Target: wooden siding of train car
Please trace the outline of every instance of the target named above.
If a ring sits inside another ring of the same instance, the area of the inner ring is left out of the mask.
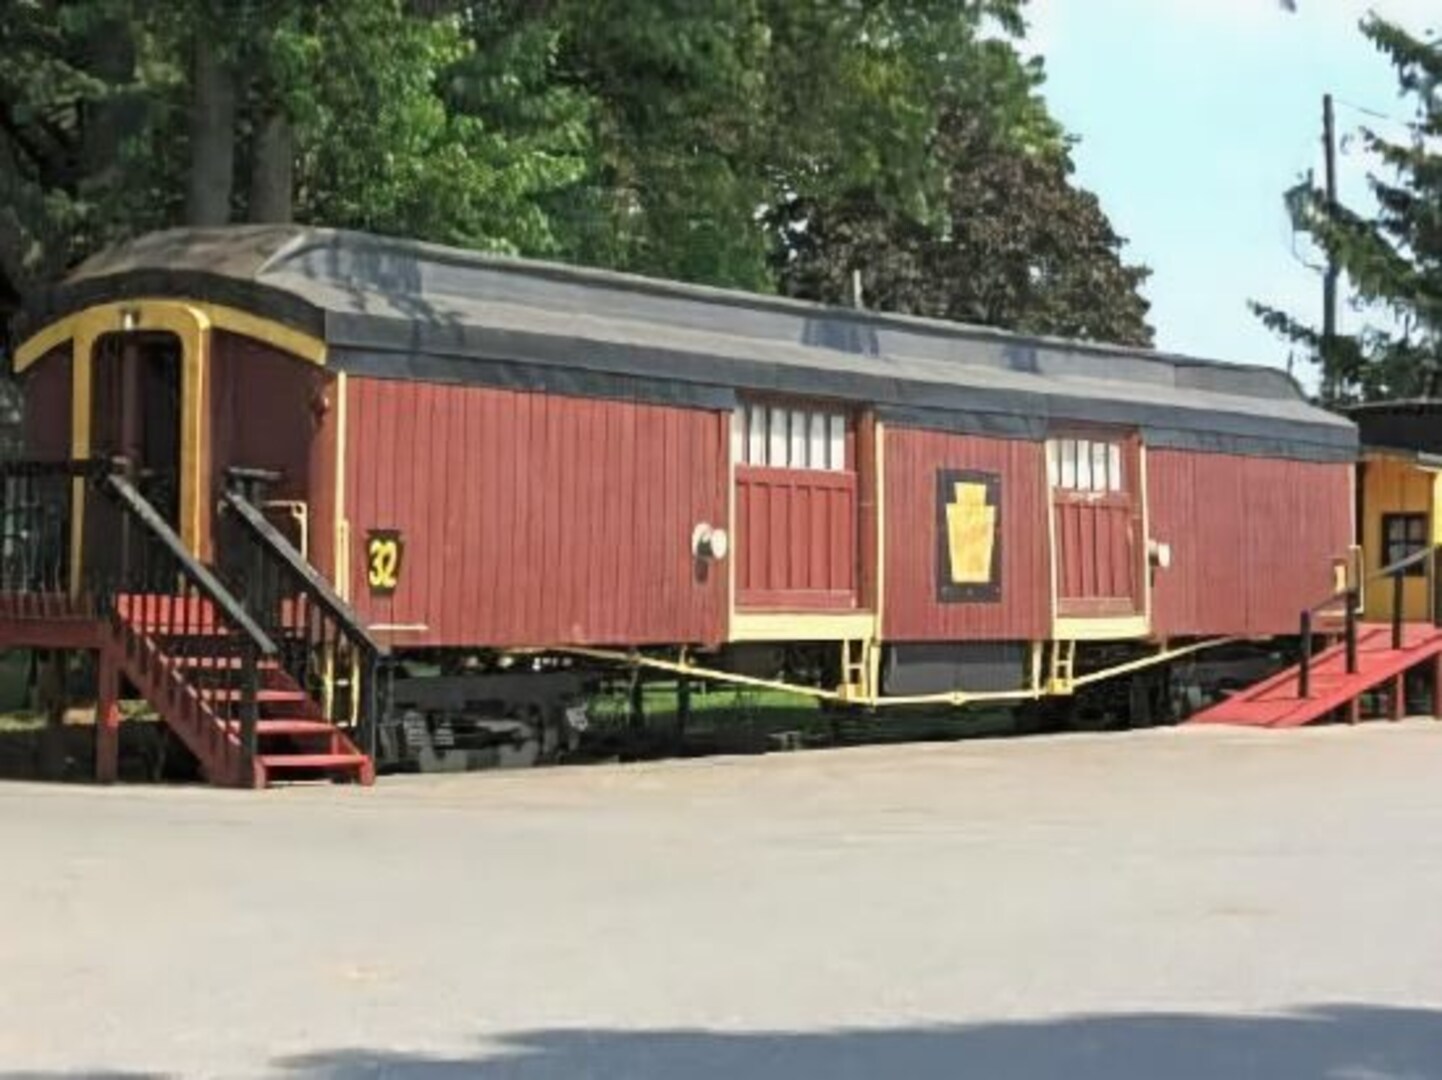
[[[1156,449],[1147,454],[1151,538],[1171,546],[1171,566],[1153,570],[1153,633],[1159,637],[1230,635],[1266,636],[1296,633],[1300,611],[1323,600],[1333,588],[1334,560],[1345,556],[1354,535],[1352,466],[1337,464]]]
[[[886,427],[884,435],[884,539],[883,634],[887,640],[907,642],[1045,639],[1049,632],[1050,576],[1048,553],[1045,452],[1043,443],[959,435]],[[942,602],[938,586],[938,474],[943,470],[973,471],[997,476],[1000,484],[1000,520],[995,534],[1000,550],[997,598],[991,601]]]
[[[724,563],[697,563],[691,549],[693,529],[701,522],[728,528],[729,413],[491,389],[351,377],[348,396],[345,505],[351,539],[352,600],[364,619],[395,647],[412,645],[521,647],[721,642],[726,632],[728,569]],[[402,544],[397,587],[391,596],[371,594],[367,578],[367,534],[372,530],[398,530]]]
[[[847,611],[857,609],[857,510],[858,482],[855,470],[817,471],[739,466],[737,470],[737,609],[755,612]]]
[[[1368,453],[1362,468],[1362,534],[1359,540],[1363,550],[1363,571],[1367,579],[1373,579],[1385,565],[1387,558],[1383,519],[1396,514],[1422,515],[1428,518],[1427,534],[1433,544],[1442,543],[1442,522],[1435,511],[1442,489],[1442,475],[1403,458]],[[1414,573],[1404,576],[1403,612],[1406,619],[1419,621],[1427,618],[1430,611],[1427,574],[1420,566]],[[1394,604],[1393,582],[1388,578],[1367,581],[1364,594],[1365,619],[1390,622]]]
[[[65,460],[71,456],[72,367],[68,345],[50,352],[36,363],[23,378],[24,405],[23,409],[24,457],[43,460]]]
[[[217,331],[212,342],[208,440],[202,451],[208,458],[207,472],[215,496],[225,489],[225,469],[234,466],[279,471],[281,480],[266,492],[269,499],[303,501],[307,505],[308,558],[325,577],[333,576],[335,501],[334,461],[339,403],[335,401],[336,376],[271,347],[246,337]],[[271,518],[294,543],[299,537],[284,514],[270,514]]]

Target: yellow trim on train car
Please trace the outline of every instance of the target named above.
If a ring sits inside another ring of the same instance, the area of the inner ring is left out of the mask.
[[[885,423],[873,419],[873,483],[874,487],[873,496],[876,534],[874,547],[873,586],[874,621],[867,656],[868,662],[867,673],[870,691],[874,694],[879,687],[884,626],[886,587],[886,499],[885,444],[888,433]]]
[[[58,322],[25,342],[16,356],[17,371],[69,340],[72,354],[71,456],[80,461],[92,453],[92,423],[94,350],[99,340],[109,333],[160,332],[174,334],[182,345],[181,397],[180,532],[187,546],[196,551],[200,540],[202,463],[200,449],[204,431],[202,407],[210,324],[204,313],[185,303],[166,301],[139,306],[115,303],[94,306]],[[82,571],[84,527],[84,481],[76,479],[72,493],[72,591],[79,590]]]
[[[150,297],[99,304],[64,317],[42,328],[20,344],[15,351],[14,370],[22,373],[51,350],[79,336],[83,329],[98,329],[102,333],[164,328],[153,324],[153,309],[186,309],[203,318],[210,327],[255,339],[311,363],[322,366],[327,362],[328,354],[325,342],[311,335],[281,323],[230,306],[173,298]]]
[[[1102,617],[1058,617],[1053,620],[1052,639],[1059,641],[1082,641],[1086,642],[1139,639],[1148,637],[1150,633],[1150,620],[1146,614],[1124,616]]]
[[[71,455],[76,460],[89,457],[92,451],[93,370],[95,345],[104,335],[159,331],[176,335],[182,350],[181,390],[180,535],[190,551],[199,551],[203,534],[203,512],[206,494],[205,457],[207,386],[212,331],[217,328],[259,340],[305,361],[323,366],[327,357],[325,342],[292,328],[227,306],[177,299],[141,298],[96,304],[51,323],[22,342],[15,351],[14,371],[23,372],[51,351],[69,342],[72,356]],[[72,590],[79,588],[84,532],[84,481],[76,480],[73,488]]]
[[[728,640],[734,640],[738,618],[737,599],[737,563],[742,551],[744,540],[740,533],[737,517],[737,463],[741,460],[744,446],[744,404],[739,404],[730,411],[726,432],[727,470],[727,525],[731,538],[731,553],[726,562],[727,586],[727,622],[725,633]]]
[[[883,640],[883,625],[885,609],[886,550],[885,461],[885,441],[888,433],[885,424],[880,421],[873,421],[873,495],[875,526],[873,581],[874,625],[872,635],[873,640],[879,643]]]
[[[332,574],[338,595],[348,602],[351,597],[349,535],[345,488],[347,476],[349,389],[347,374],[339,371],[335,384],[336,406],[336,430],[333,511],[333,543]]]
[[[92,372],[93,351],[96,339],[90,330],[81,328],[72,341],[71,455],[74,460],[89,458],[92,438],[91,424]],[[79,598],[82,588],[83,541],[85,529],[85,479],[78,477],[72,481],[72,516],[70,561],[71,573],[70,589],[72,597]]]
[[[1142,612],[1146,617],[1149,630],[1154,616],[1154,592],[1150,550],[1152,534],[1151,529],[1151,512],[1149,492],[1148,449],[1144,441],[1139,443],[1138,450],[1138,469],[1139,497],[1141,501],[1141,530],[1138,556],[1141,562]]]
[[[869,638],[875,625],[875,614],[869,611],[829,613],[774,613],[738,612],[733,617],[731,640],[754,642],[865,640]]]
[[[208,486],[208,478],[205,474],[205,442],[208,431],[206,402],[208,398],[206,387],[210,370],[211,325],[204,313],[190,308],[191,320],[187,333],[180,333],[183,349],[181,384],[182,415],[180,473],[180,533],[187,550],[200,554],[203,531],[202,511],[206,499],[202,497],[202,485]]]

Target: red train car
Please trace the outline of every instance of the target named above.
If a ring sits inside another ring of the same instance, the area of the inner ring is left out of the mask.
[[[1297,611],[1330,591],[1336,564],[1353,546],[1354,425],[1310,405],[1283,372],[782,300],[333,231],[270,227],[160,233],[98,256],[28,309],[15,365],[27,378],[27,426],[36,458],[126,458],[169,525],[201,563],[215,563],[226,477],[268,477],[256,501],[377,643],[394,656],[473,656],[477,676],[540,654],[566,665],[618,662],[713,678],[756,679],[863,706],[1070,694],[1079,674],[1165,661],[1195,643],[1226,637],[1267,638],[1294,632]]]

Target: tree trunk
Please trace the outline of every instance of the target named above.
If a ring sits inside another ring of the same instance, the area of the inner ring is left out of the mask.
[[[287,117],[280,110],[268,111],[260,117],[255,131],[249,205],[249,220],[256,223],[289,224],[293,219],[293,190],[294,168],[293,132]]]
[[[81,149],[84,183],[92,187],[114,184],[119,178],[119,158],[123,141],[144,123],[143,105],[134,94],[118,92],[134,79],[136,62],[134,41],[128,24],[122,20],[103,20],[86,37],[85,50],[90,72],[102,80],[108,90],[82,101]]]
[[[233,178],[236,106],[236,86],[234,74],[225,64],[214,43],[206,39],[203,31],[197,33],[193,49],[193,97],[190,136],[191,160],[185,221],[192,226],[225,225],[230,220]]]

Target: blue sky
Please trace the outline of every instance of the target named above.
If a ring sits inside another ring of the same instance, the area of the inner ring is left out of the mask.
[[[1049,78],[1046,92],[1053,112],[1081,140],[1075,154],[1080,182],[1097,193],[1118,230],[1130,240],[1129,256],[1155,271],[1147,290],[1160,347],[1206,357],[1286,366],[1289,346],[1262,328],[1245,306],[1252,297],[1320,320],[1321,282],[1299,259],[1316,257],[1294,238],[1281,200],[1284,189],[1311,167],[1322,176],[1321,99],[1328,90],[1338,98],[1338,129],[1346,144],[1339,168],[1343,200],[1365,201],[1368,162],[1350,134],[1365,122],[1394,132],[1400,129],[1357,111],[1356,105],[1405,118],[1391,66],[1356,29],[1369,7],[1415,30],[1442,24],[1442,0],[1297,0],[1298,13],[1288,14],[1277,0],[1031,0],[1029,49],[1045,56]],[[1358,320],[1343,304],[1343,327]]]

